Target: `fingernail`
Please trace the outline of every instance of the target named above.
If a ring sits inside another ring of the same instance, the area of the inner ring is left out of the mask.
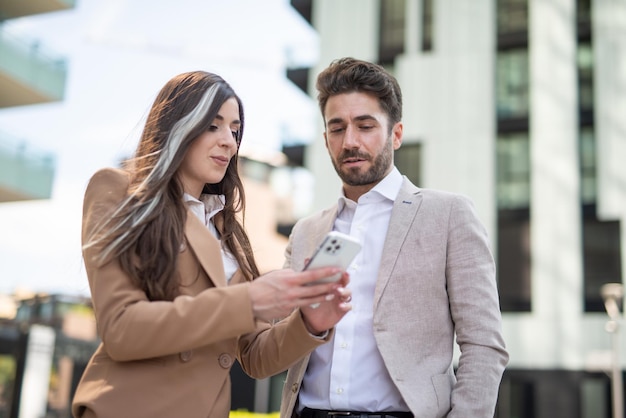
[[[325,300],[328,301],[332,301],[330,300],[334,299],[335,295],[333,294],[328,294],[327,296],[326,294]]]

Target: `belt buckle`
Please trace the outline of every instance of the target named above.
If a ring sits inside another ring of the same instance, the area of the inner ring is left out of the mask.
[[[352,412],[348,411],[330,411],[326,414],[329,416],[351,416],[353,415]]]

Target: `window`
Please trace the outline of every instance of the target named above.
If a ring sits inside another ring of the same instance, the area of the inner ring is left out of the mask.
[[[431,51],[433,48],[434,17],[433,14],[433,0],[422,0],[422,32],[421,36],[422,42],[422,51]]]
[[[593,109],[594,102],[593,93],[593,53],[590,42],[583,43],[579,43],[577,50],[578,84],[578,93],[580,117],[582,123],[591,123],[591,113]]]
[[[621,282],[621,268],[620,221],[601,221],[596,218],[595,205],[583,208],[583,229],[582,236],[583,246],[584,296],[585,312],[606,312],[600,292],[600,288],[607,283]]]
[[[581,198],[583,205],[595,204],[597,195],[596,184],[596,162],[595,141],[593,135],[593,130],[589,127],[581,128],[580,137],[580,155],[581,185]]]
[[[611,404],[610,383],[606,377],[585,376],[580,385],[580,404],[580,412],[581,410],[580,418],[592,418],[609,417],[610,415],[608,406]]]
[[[498,118],[527,118],[529,113],[529,74],[528,51],[520,48],[498,52],[496,60],[496,98],[497,114]]]
[[[530,227],[530,220],[529,209],[524,209],[502,209],[498,211],[497,264],[497,276],[501,310],[505,312],[531,312],[531,284]]]
[[[406,21],[406,0],[385,0],[380,2],[379,25],[380,32],[379,39],[379,64],[386,66],[392,64],[397,56],[405,52]],[[417,21],[421,23],[420,44],[421,51],[430,51],[433,49],[434,27],[434,0],[422,0]],[[409,22],[413,22],[413,19],[408,19]]]
[[[591,23],[592,19],[591,6],[591,0],[577,0],[576,3],[577,25],[578,39],[580,40],[589,41],[591,37]]]
[[[527,45],[528,39],[528,0],[497,0],[497,22],[498,48],[501,49],[523,45]]]
[[[411,143],[403,142],[402,146],[397,150],[395,151],[394,160],[395,164],[399,171],[408,177],[410,181],[416,185],[420,186],[421,182],[421,143]]]
[[[506,371],[499,390],[498,403],[495,416],[498,418],[523,417],[534,417],[535,403],[535,396],[534,398],[535,387],[532,376],[510,376]]]
[[[405,0],[386,0],[380,2],[380,27],[379,50],[379,62],[383,65],[392,63],[397,55],[404,53],[405,21]]]
[[[498,217],[497,262],[500,302],[502,311],[517,312],[531,310],[530,247],[530,159],[529,138],[526,132],[499,135],[496,147],[497,151],[496,167],[496,197],[498,208]]]
[[[499,209],[511,209],[528,208],[530,200],[530,152],[528,134],[524,133],[516,133],[518,134],[499,135],[496,147],[497,151],[496,165],[496,184],[497,204]]]

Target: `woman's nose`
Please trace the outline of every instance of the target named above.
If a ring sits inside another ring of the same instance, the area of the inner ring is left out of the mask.
[[[224,146],[235,147],[237,146],[236,134],[234,134],[232,130],[230,128],[226,127],[225,129],[220,130],[220,144]]]

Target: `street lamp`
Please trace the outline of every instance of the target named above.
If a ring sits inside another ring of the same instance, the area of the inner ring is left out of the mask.
[[[601,294],[609,319],[605,327],[606,331],[611,335],[612,351],[612,372],[611,376],[612,384],[612,392],[613,418],[624,418],[623,391],[623,382],[621,366],[619,356],[619,342],[620,308],[622,304],[624,296],[623,285],[619,283],[609,283],[601,286]]]

